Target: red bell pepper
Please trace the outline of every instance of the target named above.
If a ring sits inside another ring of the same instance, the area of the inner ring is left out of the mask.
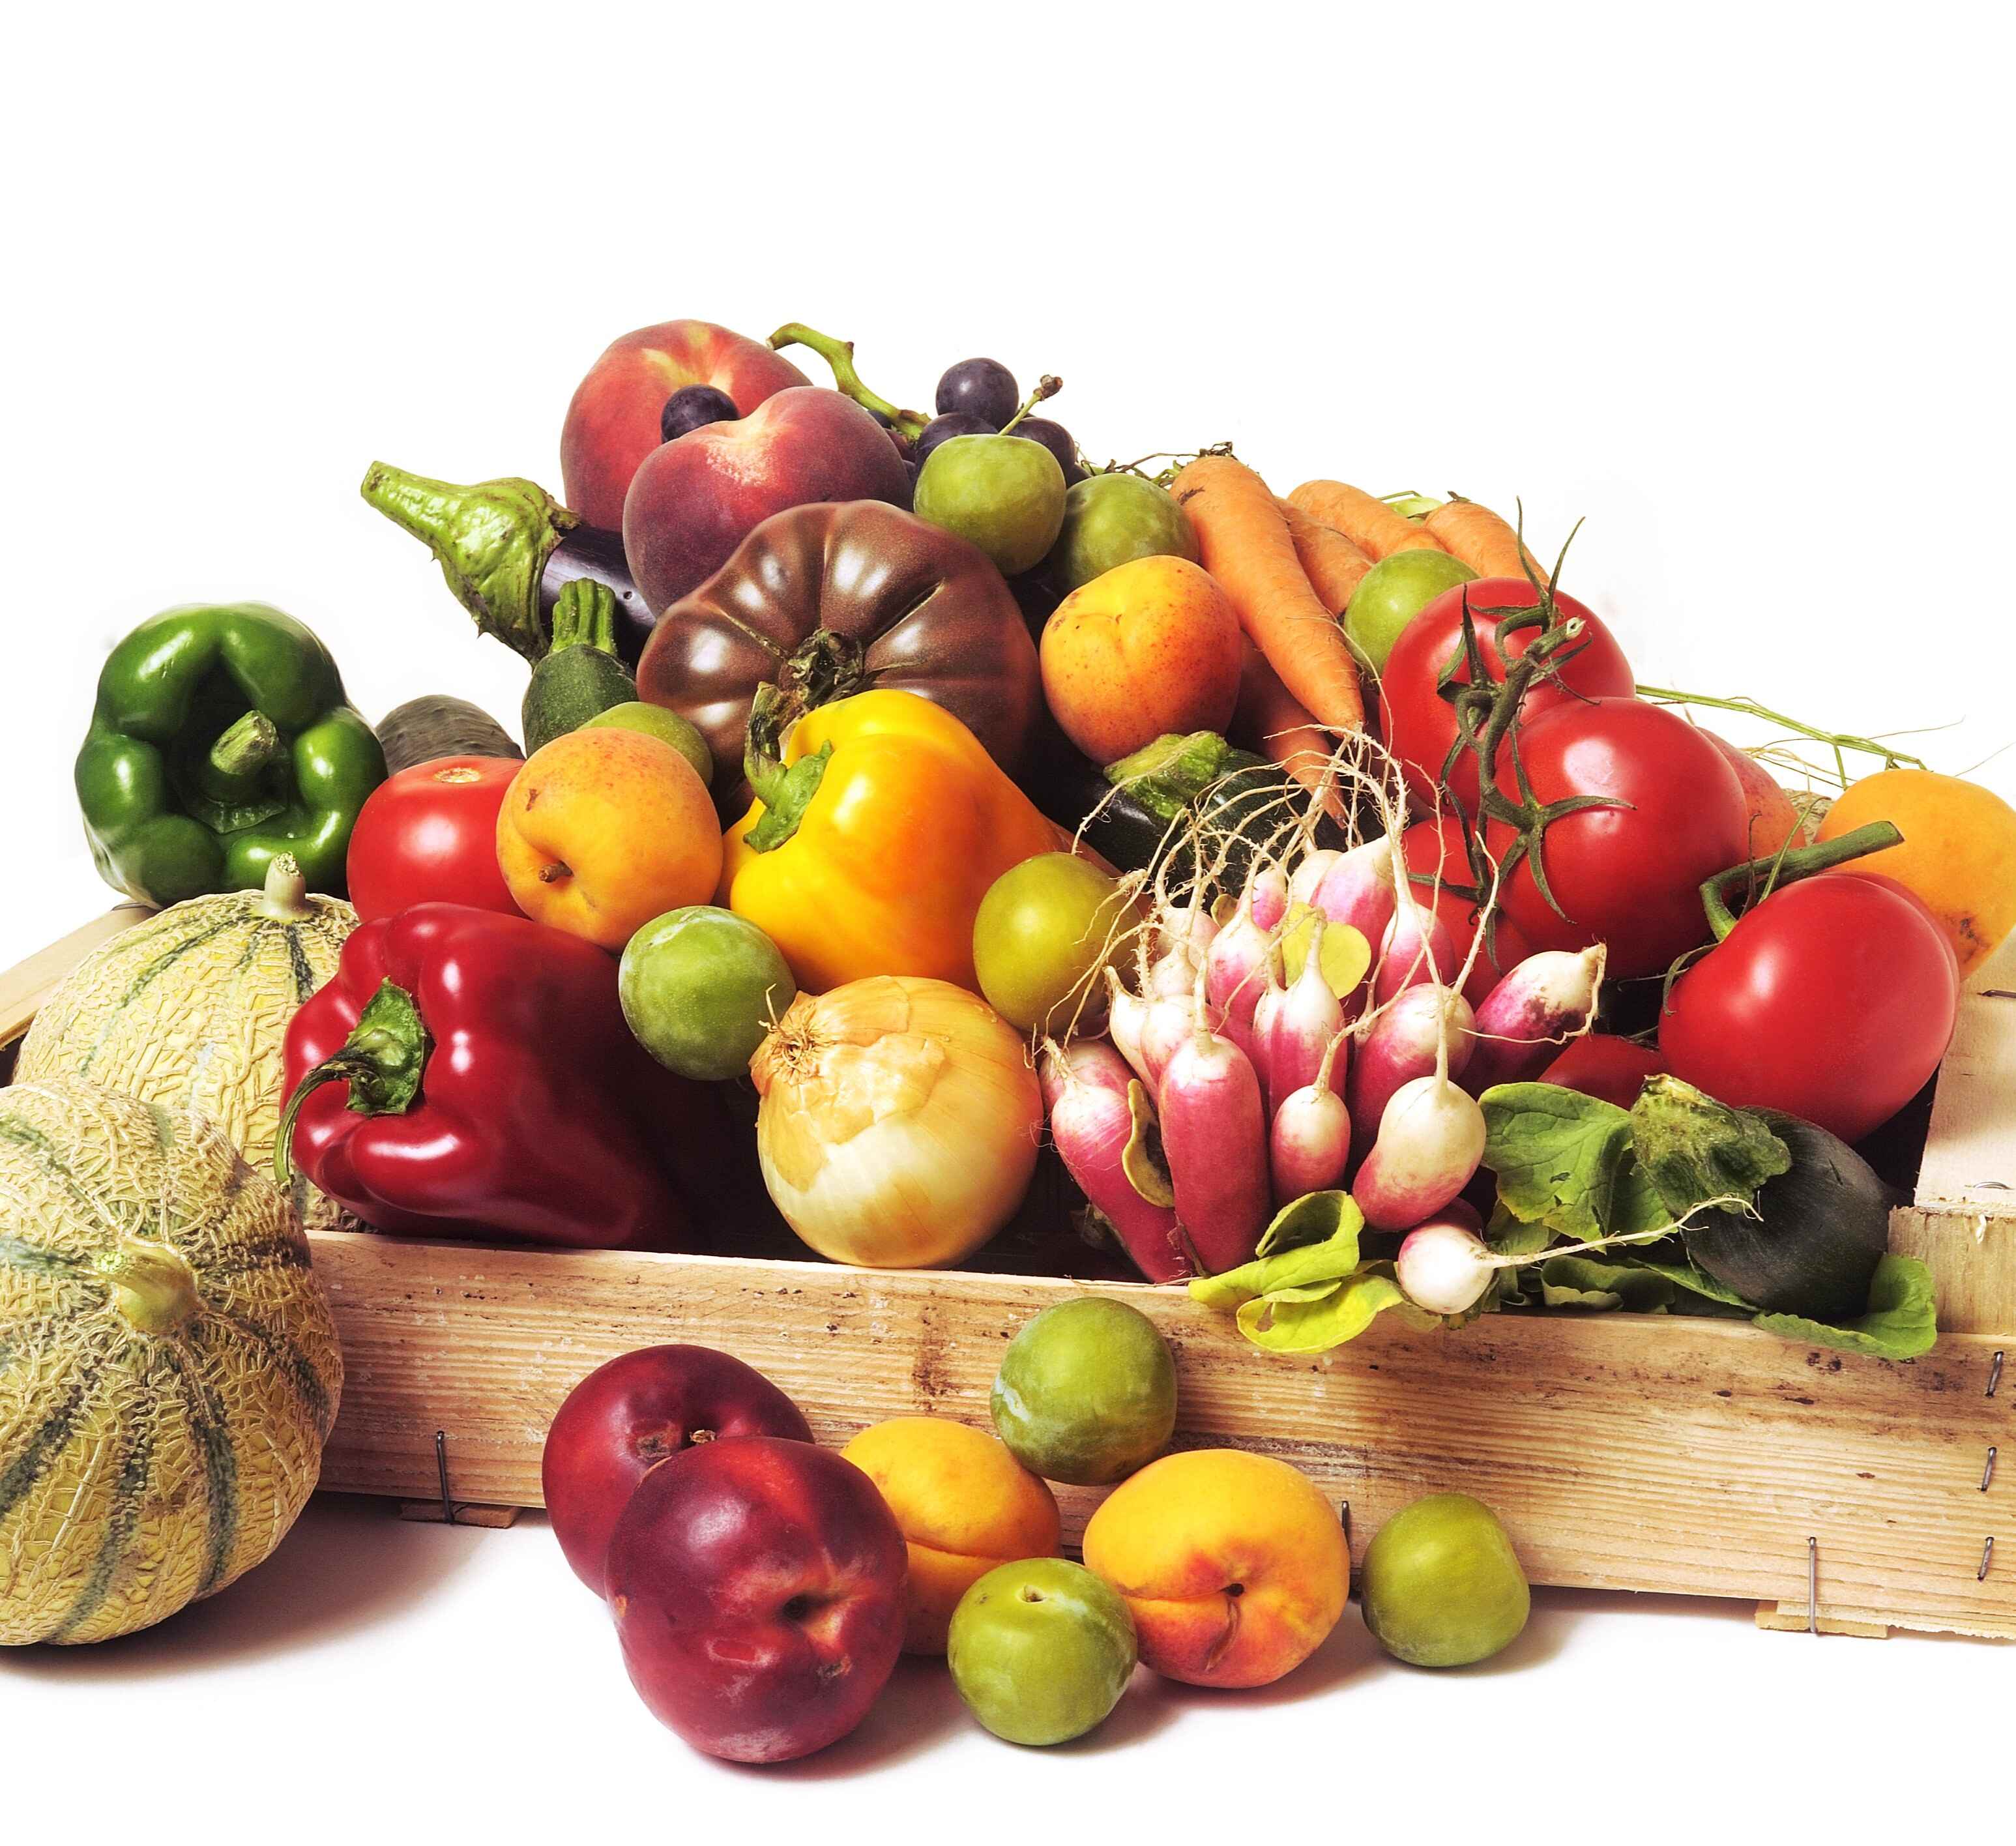
[[[630,1035],[619,1007],[616,962],[591,943],[524,918],[431,902],[361,926],[346,941],[336,975],[297,1012],[285,1043],[288,1103],[275,1159],[283,1174],[290,1156],[315,1185],[367,1223],[386,1232],[588,1247],[689,1248],[687,1200],[677,1164],[681,1149],[703,1160],[718,1131],[695,1128],[708,1110],[704,1094],[657,1064]]]

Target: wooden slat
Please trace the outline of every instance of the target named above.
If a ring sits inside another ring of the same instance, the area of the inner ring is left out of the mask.
[[[1958,1336],[1908,1366],[1807,1349],[1730,1322],[1665,1317],[1494,1316],[1453,1337],[1386,1324],[1323,1360],[1265,1356],[1179,1290],[1111,1286],[1157,1320],[1177,1354],[1182,1390],[1179,1444],[1235,1444],[1291,1459],[1351,1505],[1358,1548],[1406,1500],[1432,1488],[1473,1491],[1504,1516],[1537,1582],[1805,1603],[1807,1537],[1817,1538],[1822,1609],[1884,1625],[2016,1636],[2016,1467],[1979,1486],[1989,1443],[2016,1455],[2016,1369],[1994,1399],[1985,1395],[1993,1340]],[[1002,1348],[1024,1318],[1081,1285],[994,1276],[866,1272],[823,1265],[605,1253],[512,1252],[331,1232],[315,1238],[317,1268],[333,1294],[347,1378],[323,1477],[329,1487],[423,1499],[434,1489],[434,1430],[446,1430],[458,1495],[495,1502],[538,1505],[543,1432],[567,1391],[597,1363],[642,1344],[688,1340],[730,1351],[770,1376],[803,1406],[822,1439],[837,1441],[881,1418],[926,1409],[981,1423]],[[1062,1496],[1075,1533],[1097,1495],[1080,1489]],[[1975,1574],[1991,1532],[2000,1557],[1984,1583]]]
[[[1923,1207],[1953,1209],[2016,1222],[2016,935],[1973,975],[1963,996],[1954,1038],[1941,1068],[1914,1201]]]
[[[0,1047],[5,1047],[24,1035],[46,996],[92,948],[153,912],[145,906],[129,904],[118,906],[0,974]]]

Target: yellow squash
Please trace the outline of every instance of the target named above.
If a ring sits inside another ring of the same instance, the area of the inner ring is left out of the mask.
[[[817,993],[855,980],[889,974],[940,979],[977,991],[972,943],[974,916],[991,884],[1006,869],[1057,845],[1057,833],[956,717],[914,693],[880,689],[816,707],[791,728],[779,754],[751,764],[760,798],[726,835],[721,901],[772,936],[803,991]],[[766,714],[761,700],[751,734],[763,745]]]

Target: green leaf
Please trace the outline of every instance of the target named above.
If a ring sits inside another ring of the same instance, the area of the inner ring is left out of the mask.
[[[1189,1286],[1193,1297],[1208,1307],[1229,1312],[1258,1297],[1345,1279],[1359,1268],[1362,1214],[1348,1193],[1330,1192],[1311,1194],[1283,1210],[1269,1227],[1260,1247],[1274,1252],[1218,1275],[1194,1279]],[[1316,1241],[1282,1243],[1306,1233],[1316,1234]]]
[[[1409,1306],[1388,1263],[1373,1263],[1343,1280],[1332,1283],[1308,1299],[1290,1299],[1279,1294],[1247,1301],[1238,1309],[1237,1324],[1244,1337],[1262,1349],[1285,1355],[1327,1351],[1360,1335],[1384,1310]]]
[[[1553,1085],[1526,1083],[1494,1086],[1480,1097],[1488,1129],[1484,1162],[1497,1175],[1499,1200],[1515,1218],[1527,1223],[1541,1223],[1571,1242],[1643,1232],[1669,1222],[1670,1216],[1632,1157],[1629,1114],[1611,1103]]]
[[[1677,1288],[1719,1305],[1735,1308],[1754,1314],[1755,1307],[1690,1261],[1666,1262],[1635,1255],[1628,1259],[1633,1265],[1665,1279]]]
[[[1651,1313],[1667,1311],[1675,1293],[1673,1283],[1646,1268],[1627,1263],[1607,1263],[1585,1256],[1568,1255],[1550,1258],[1539,1265],[1542,1297],[1547,1307]]]
[[[1482,1233],[1484,1240],[1495,1254],[1513,1257],[1535,1255],[1554,1240],[1555,1233],[1544,1221],[1525,1222],[1516,1216],[1500,1198],[1495,1205],[1492,1217]]]
[[[1755,1112],[1732,1109],[1676,1078],[1661,1075],[1650,1078],[1629,1117],[1633,1151],[1673,1218],[1683,1218],[1708,1200],[1724,1198],[1751,1200],[1767,1180],[1790,1171],[1791,1152]]]
[[[1758,1327],[1800,1343],[1895,1360],[1913,1359],[1931,1350],[1936,1340],[1935,1301],[1931,1274],[1924,1264],[1915,1259],[1886,1254],[1880,1261],[1871,1282],[1867,1312],[1838,1327],[1789,1315],[1759,1314],[1755,1321]]]

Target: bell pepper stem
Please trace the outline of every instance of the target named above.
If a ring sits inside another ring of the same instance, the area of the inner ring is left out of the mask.
[[[540,585],[546,563],[563,537],[581,522],[542,488],[523,477],[503,477],[466,487],[445,483],[374,461],[359,490],[366,502],[430,548],[452,593],[473,618],[480,632],[493,635],[535,664],[549,651],[549,644],[541,611]]]
[[[343,1048],[304,1074],[286,1103],[276,1136],[273,1160],[274,1175],[284,1190],[292,1184],[291,1143],[300,1109],[308,1096],[327,1083],[344,1081],[349,1087],[348,1109],[371,1116],[406,1113],[420,1093],[421,1081],[433,1044],[412,995],[387,978],[368,1003]]]
[[[1724,896],[1726,889],[1740,882],[1760,885],[1764,894],[1790,882],[1820,873],[1854,859],[1903,844],[1903,835],[1892,822],[1881,821],[1868,823],[1837,838],[1744,862],[1709,878],[1700,887],[1701,900],[1716,941],[1725,940],[1739,919]]]
[[[98,1260],[98,1266],[110,1282],[117,1311],[128,1324],[145,1335],[171,1336],[203,1311],[192,1266],[181,1254],[167,1245],[128,1235]]]
[[[196,779],[204,794],[219,802],[235,804],[257,795],[265,771],[283,749],[283,739],[276,726],[265,714],[254,709],[243,714],[218,737],[196,768]]]
[[[769,344],[774,350],[801,344],[819,354],[832,369],[837,389],[872,413],[887,421],[906,441],[915,442],[931,420],[918,412],[902,409],[869,390],[860,378],[854,362],[854,344],[821,333],[802,323],[792,322],[781,326],[769,336]]]
[[[795,720],[789,699],[774,685],[759,686],[753,703],[745,746],[744,775],[765,811],[744,838],[752,851],[765,853],[785,844],[795,834],[805,811],[819,786],[833,751],[831,743],[787,766],[783,761],[782,747],[784,733]]]

